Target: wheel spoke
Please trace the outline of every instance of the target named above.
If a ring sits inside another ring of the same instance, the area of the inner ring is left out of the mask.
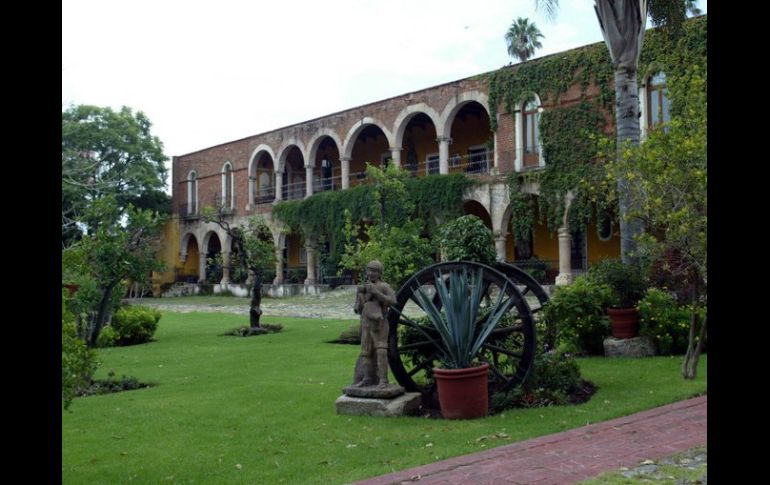
[[[421,363],[410,370],[407,374],[410,377],[414,376],[416,373],[433,365],[433,360],[437,353],[435,351],[427,360]]]
[[[501,353],[520,359],[523,357],[523,352],[515,352],[511,350],[491,344],[485,343],[482,347],[486,348],[495,352]]]
[[[508,327],[499,327],[495,329],[490,333],[490,337],[495,336],[503,335],[512,333],[521,332],[524,330],[523,324],[518,324]]]
[[[421,341],[408,344],[401,346],[398,347],[398,352],[401,353],[407,352],[406,351],[433,344],[433,342],[429,340],[423,340],[425,341]]]

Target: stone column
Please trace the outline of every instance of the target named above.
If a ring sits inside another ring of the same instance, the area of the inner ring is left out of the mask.
[[[221,285],[225,285],[229,284],[230,278],[230,259],[231,253],[222,251],[223,269],[223,276],[220,282]]]
[[[201,251],[199,251],[199,278],[198,282],[201,283],[206,280],[206,259],[207,255]]]
[[[275,202],[280,202],[282,199],[283,174],[284,172],[276,171],[275,174],[275,182],[276,180],[275,189]]]
[[[350,184],[350,163],[351,159],[348,157],[344,157],[340,159],[341,167],[341,181],[343,190],[348,189]]]
[[[309,241],[306,245],[306,251],[307,277],[304,283],[305,285],[316,284],[317,277],[316,276],[316,256],[315,241]]]
[[[571,237],[568,226],[565,224],[558,229],[559,265],[559,273],[556,278],[555,285],[567,285],[572,282],[571,259]]]
[[[276,270],[275,268],[276,275],[273,281],[273,284],[278,285],[284,283],[283,274],[284,267],[283,254],[283,250],[279,247],[275,247],[276,266]]]
[[[506,239],[507,239],[506,235],[501,233],[497,233],[494,238],[495,240],[495,248],[497,256],[497,261],[505,262],[506,258]]]
[[[400,147],[390,147],[392,162],[396,167],[400,167],[401,165],[401,152],[402,148]]]
[[[305,166],[306,172],[306,198],[313,195],[313,166]]]
[[[449,137],[438,137],[437,140],[439,143],[439,174],[449,174],[449,167],[448,163],[449,155],[449,146],[453,140]]]

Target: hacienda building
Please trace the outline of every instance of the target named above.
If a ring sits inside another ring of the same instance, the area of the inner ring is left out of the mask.
[[[378,101],[172,158],[172,216],[165,229],[162,251],[168,270],[154,277],[155,285],[183,282],[191,284],[207,281],[218,289],[227,288],[233,277],[228,267],[232,242],[217,224],[204,222],[199,215],[205,206],[222,207],[234,224],[244,223],[249,216],[262,215],[271,226],[277,259],[274,289],[293,283],[307,291],[316,291],[334,280],[336,273],[322,274],[317,254],[324,242],[292,232],[273,216],[273,208],[284,201],[307,198],[324,191],[343,191],[367,182],[365,167],[367,162],[377,165],[392,163],[418,177],[461,173],[477,182],[463,194],[462,212],[479,216],[493,232],[498,259],[524,265],[534,257],[548,266],[548,283],[564,284],[602,258],[619,258],[620,246],[617,226],[591,223],[579,231],[569,228],[566,215],[558,231],[548,230],[542,222],[535,222],[528,241],[516,241],[512,230],[509,174],[542,171],[550,164],[544,155],[540,121],[544,113],[589,101],[597,102],[607,123],[602,132],[613,134],[613,100],[598,103],[604,92],[595,78],[576,75],[555,94],[530,89],[515,104],[504,103],[500,96],[492,94],[488,75],[483,74]],[[642,136],[653,126],[669,119],[665,63],[640,62],[639,81]],[[592,49],[609,64],[603,42],[501,68],[497,70],[515,78],[517,72]],[[220,253],[224,262],[212,280],[212,269],[206,261]],[[538,183],[528,183],[523,190],[538,196]],[[705,16],[699,19],[705,35]],[[645,49],[652,41],[649,31]]]

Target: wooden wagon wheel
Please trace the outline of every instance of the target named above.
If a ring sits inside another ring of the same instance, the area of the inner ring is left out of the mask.
[[[389,365],[397,381],[409,391],[422,393],[424,400],[431,402],[435,396],[435,381],[431,370],[439,364],[441,339],[413,295],[419,287],[429,295],[436,293],[433,284],[436,270],[446,279],[451,271],[465,268],[469,271],[475,271],[479,268],[483,269],[482,290],[489,298],[482,299],[482,307],[477,325],[482,322],[487,315],[483,310],[502,293],[513,301],[508,312],[501,323],[492,333],[483,346],[479,359],[490,364],[489,387],[490,393],[508,391],[524,380],[530,369],[534,357],[535,343],[535,331],[532,312],[517,285],[525,287],[494,268],[474,262],[449,262],[435,264],[422,269],[409,279],[398,292],[396,304],[389,308],[387,316],[389,324]],[[435,336],[433,342],[424,335],[423,331]],[[440,306],[437,295],[433,302]]]

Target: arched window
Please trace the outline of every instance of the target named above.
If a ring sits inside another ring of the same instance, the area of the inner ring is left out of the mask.
[[[234,207],[233,180],[233,170],[230,162],[226,162],[222,170],[222,190],[221,207],[225,209],[230,209]]]
[[[666,82],[666,75],[662,72],[658,72],[649,78],[647,84],[647,123],[649,128],[652,128],[663,123],[667,123],[670,119],[668,93]]]
[[[197,213],[197,183],[198,185],[197,177],[197,173],[193,170],[188,174],[187,185],[187,206],[186,215],[193,215]]]
[[[524,104],[522,116],[522,125],[523,167],[534,167],[540,165],[539,127],[540,110],[541,112],[540,104],[537,100],[533,99]]]

